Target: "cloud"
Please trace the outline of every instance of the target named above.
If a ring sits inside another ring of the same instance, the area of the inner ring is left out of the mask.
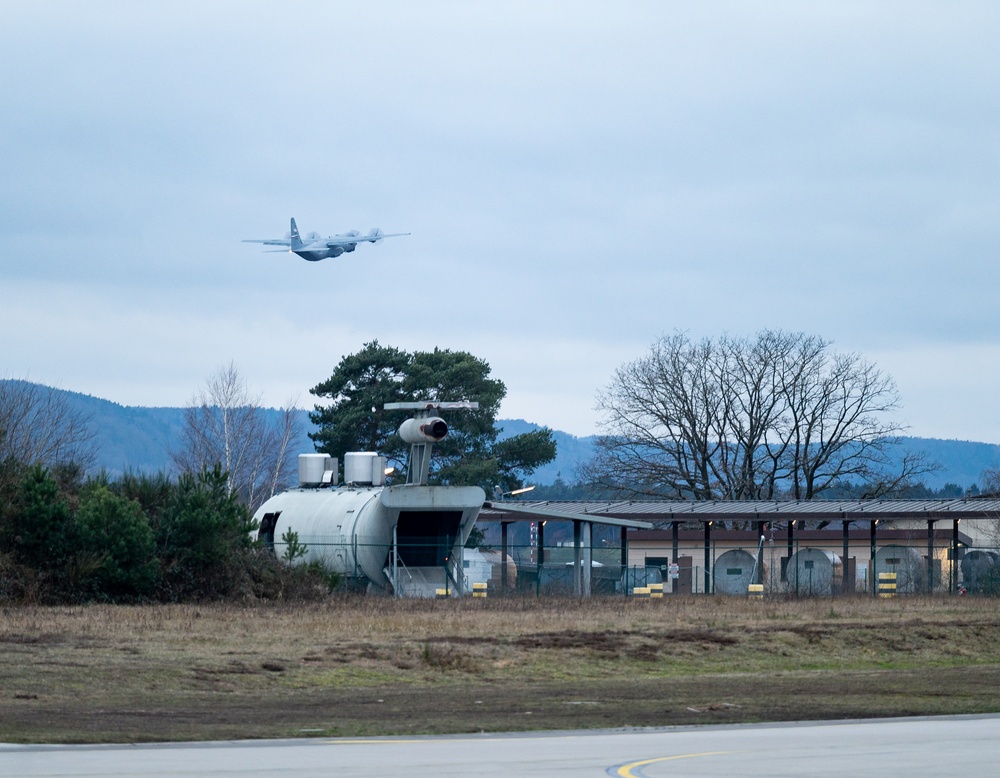
[[[657,3],[369,4],[348,6],[313,3],[51,4],[42,2],[0,10],[0,111],[0,279],[10,299],[0,340],[8,372],[53,375],[64,388],[112,392],[116,402],[181,404],[219,364],[235,358],[274,403],[325,378],[338,359],[373,338],[406,348],[464,348],[488,360],[511,390],[506,404],[520,415],[582,434],[594,429],[593,396],[619,364],[637,357],[659,334],[679,328],[710,336],[776,327],[820,334],[846,349],[883,357],[907,379],[899,382],[915,428],[969,430],[983,414],[981,395],[963,394],[973,375],[953,387],[914,378],[931,369],[920,360],[951,351],[986,357],[995,347],[1000,160],[994,143],[1000,80],[991,64],[1000,14],[993,4],[719,3],[688,7]],[[317,264],[260,252],[239,239],[281,236],[293,214],[303,230],[333,232],[374,227],[414,234]],[[966,397],[952,415],[937,411],[957,396]]]

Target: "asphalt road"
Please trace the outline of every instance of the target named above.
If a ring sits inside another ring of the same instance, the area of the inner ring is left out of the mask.
[[[0,745],[0,774],[6,778],[84,776],[292,776],[306,778],[314,776],[621,776],[625,778],[656,778],[660,776],[863,776],[994,775],[1000,762],[1000,715],[823,722],[616,731],[587,731],[411,738],[317,739],[110,746],[34,746]]]

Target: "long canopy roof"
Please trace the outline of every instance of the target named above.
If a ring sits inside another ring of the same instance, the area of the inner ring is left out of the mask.
[[[939,520],[1000,518],[1000,498],[964,498],[960,499],[941,499],[809,500],[687,501],[631,500],[609,501],[536,501],[522,500],[488,503],[483,518],[502,518],[491,514],[515,512],[521,516],[532,514],[542,517],[566,518],[593,516],[596,522],[610,518],[643,522],[741,520],[780,521],[795,519],[834,521],[906,519]]]
[[[479,516],[487,520],[493,519],[505,522],[545,520],[583,521],[634,529],[650,529],[654,526],[649,521],[632,518],[617,517],[595,512],[584,513],[579,511],[563,510],[555,502],[524,504],[517,502],[486,502]]]

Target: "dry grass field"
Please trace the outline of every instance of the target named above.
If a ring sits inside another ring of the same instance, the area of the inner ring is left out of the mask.
[[[312,736],[346,736],[639,726],[1000,711],[1000,601],[967,597],[756,601],[723,597],[668,598],[663,600],[498,599],[453,601],[400,601],[384,598],[342,597],[321,604],[236,606],[232,605],[11,607],[0,610],[0,742],[123,742]]]

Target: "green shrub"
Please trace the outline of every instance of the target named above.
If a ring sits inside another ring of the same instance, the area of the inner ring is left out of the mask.
[[[71,510],[56,481],[44,467],[37,466],[24,470],[19,487],[7,512],[2,539],[3,549],[9,552],[14,563],[36,571],[40,598],[48,599],[65,587],[67,563],[74,549],[74,542]]]
[[[169,600],[212,598],[222,597],[241,588],[245,574],[246,553],[250,546],[251,516],[235,495],[228,492],[226,474],[217,466],[211,470],[203,470],[197,477],[187,474],[180,476],[169,501],[154,528],[157,552],[163,568],[161,596]]]
[[[75,534],[77,542],[74,557],[74,576],[84,597],[116,601],[127,600],[147,596],[152,592],[159,578],[159,565],[154,556],[153,534],[146,516],[138,502],[114,494],[107,486],[98,485],[84,491],[75,519]]]

